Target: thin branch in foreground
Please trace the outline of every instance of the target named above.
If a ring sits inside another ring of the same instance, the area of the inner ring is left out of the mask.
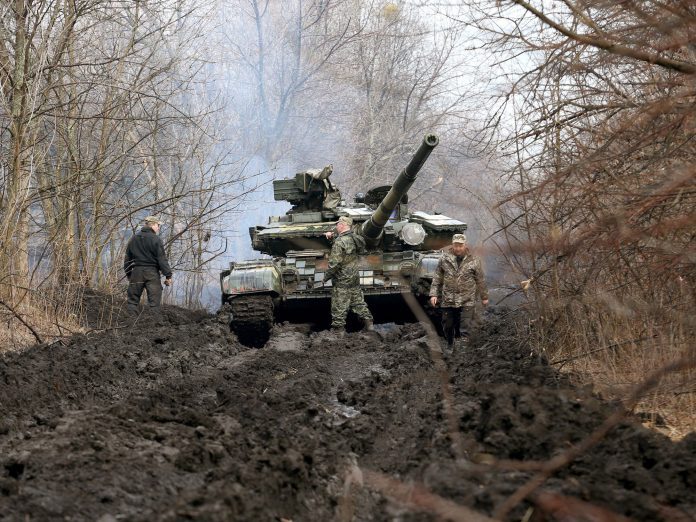
[[[626,402],[625,407],[621,407],[605,420],[600,427],[579,443],[553,458],[545,463],[541,471],[519,488],[500,506],[495,510],[494,517],[501,520],[505,519],[512,509],[536,490],[555,472],[566,466],[603,440],[609,432],[621,422],[629,411],[633,408],[646,392],[655,387],[665,375],[673,372],[682,371],[696,367],[696,353],[692,353],[687,356],[669,364],[655,371],[644,381],[636,386]]]
[[[452,445],[452,449],[460,465],[464,466],[471,465],[469,453],[458,426],[458,418],[455,413],[453,395],[450,384],[450,376],[443,358],[438,336],[434,326],[421,306],[412,294],[407,293],[403,295],[404,300],[418,321],[424,326],[427,336],[427,345],[440,381],[444,413],[447,420],[448,432]]]
[[[368,488],[379,492],[392,500],[405,505],[412,509],[420,511],[426,511],[434,514],[443,520],[455,522],[495,522],[495,520],[469,508],[430,492],[424,485],[417,483],[405,483],[377,471],[359,469],[350,471],[352,477],[359,476],[363,479],[361,484]]]
[[[532,498],[536,507],[544,513],[551,515],[552,520],[573,521],[612,522],[633,522],[630,518],[618,514],[605,508],[569,496],[563,495],[550,491],[541,491]]]
[[[381,473],[369,470],[363,470],[364,483],[369,488],[374,489],[395,500],[416,509],[430,511],[443,519],[455,522],[492,522],[496,520],[478,512],[437,495],[429,491],[423,485],[415,483],[408,484],[401,482]]]
[[[691,63],[679,60],[672,59],[656,54],[652,54],[636,48],[632,48],[599,36],[590,36],[576,33],[549,18],[542,12],[523,0],[513,0],[513,2],[519,5],[534,15],[545,24],[561,33],[565,36],[582,44],[589,45],[606,51],[610,53],[631,58],[640,61],[656,65],[682,73],[691,75],[696,74],[696,66]]]

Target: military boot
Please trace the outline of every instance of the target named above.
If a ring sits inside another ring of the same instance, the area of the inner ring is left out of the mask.
[[[345,328],[341,327],[332,327],[330,331],[336,338],[340,339],[344,337],[345,337]]]
[[[372,320],[365,320],[364,323],[363,330],[369,332],[371,332],[375,331],[374,324]]]

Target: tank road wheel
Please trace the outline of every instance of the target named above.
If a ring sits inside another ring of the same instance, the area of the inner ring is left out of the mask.
[[[230,301],[229,305],[229,309],[231,313],[230,328],[237,336],[240,342],[246,346],[261,347],[268,341],[274,321],[273,306],[273,302],[271,296],[267,295],[252,295],[250,296],[240,296]]]

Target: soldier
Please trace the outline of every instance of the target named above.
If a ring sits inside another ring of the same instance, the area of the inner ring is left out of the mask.
[[[469,252],[464,234],[454,234],[452,241],[452,245],[449,251],[444,253],[440,259],[434,275],[430,291],[430,302],[433,307],[440,305],[442,313],[442,326],[449,350],[453,350],[454,338],[462,336],[464,342],[468,342],[473,324],[476,295],[480,295],[483,305],[488,306],[488,294],[484,279],[484,275],[480,259]],[[462,322],[465,330],[461,331]]]
[[[364,329],[370,331],[374,330],[373,318],[365,302],[360,285],[358,266],[358,254],[361,238],[355,237],[351,231],[352,218],[343,216],[338,221],[336,226],[337,236],[334,241],[329,258],[329,267],[324,276],[324,283],[333,279],[332,290],[331,310],[332,316],[332,329],[344,331],[347,315],[350,309],[364,321]],[[329,239],[333,238],[333,233],[329,232],[325,235]]]
[[[127,296],[128,309],[132,314],[137,315],[139,311],[139,304],[143,290],[146,289],[149,307],[153,311],[160,307],[162,295],[160,273],[166,277],[164,284],[169,287],[172,283],[172,274],[162,242],[158,235],[160,229],[161,221],[156,216],[149,216],[145,218],[143,228],[131,238],[127,247],[124,262],[124,269],[129,281]]]

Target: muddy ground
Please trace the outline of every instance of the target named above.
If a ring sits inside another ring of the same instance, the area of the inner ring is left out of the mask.
[[[168,307],[159,321],[142,317],[135,325],[123,325],[123,316],[95,297],[85,315],[95,330],[62,343],[36,347],[0,358],[0,520],[133,520],[293,520],[421,521],[438,519],[427,502],[399,503],[373,485],[346,487],[348,470],[376,471],[407,484],[419,484],[433,494],[489,515],[533,474],[528,471],[496,469],[470,463],[496,459],[545,460],[587,436],[617,407],[594,396],[590,390],[574,388],[513,336],[499,310],[489,311],[483,332],[473,345],[449,358],[445,377],[452,389],[452,410],[462,446],[454,446],[442,393],[442,376],[422,325],[380,326],[377,334],[352,333],[342,338],[301,325],[277,326],[265,349],[249,349],[239,344],[223,318]],[[602,443],[545,482],[542,490],[564,495],[565,508],[552,510],[525,500],[506,517],[512,520],[606,520],[610,518],[577,518],[589,508],[583,503],[572,519],[567,513],[574,498],[636,520],[691,520],[696,510],[696,432],[677,443],[628,419],[612,431]],[[106,316],[116,328],[102,331]]]

